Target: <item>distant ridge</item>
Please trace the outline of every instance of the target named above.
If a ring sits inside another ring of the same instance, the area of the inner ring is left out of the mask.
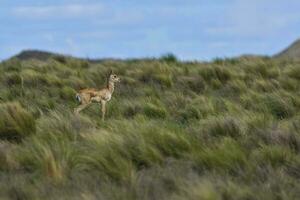
[[[281,52],[275,55],[274,57],[277,58],[287,59],[300,60],[300,39],[298,39],[287,48]]]
[[[64,56],[66,55],[62,55],[45,51],[35,50],[24,50],[12,58],[17,58],[21,60],[27,60],[34,59],[41,60],[43,61],[55,56]]]
[[[28,60],[34,59],[36,60],[45,61],[51,58],[71,58],[86,61],[93,63],[97,63],[105,61],[120,61],[127,60],[127,59],[105,58],[98,59],[82,58],[76,57],[69,55],[40,50],[28,49],[29,50],[24,50],[22,51],[18,54],[10,58],[11,59],[16,58],[23,61]],[[273,58],[287,59],[298,60],[300,61],[300,39],[298,39],[287,48],[279,53],[274,55]],[[241,59],[249,59],[262,58],[267,56],[265,56],[253,54],[245,54],[232,58]],[[141,58],[144,59],[150,59],[151,61],[151,58]],[[131,59],[135,60],[134,58]]]
[[[32,50],[28,49],[30,50],[24,50],[22,51],[18,54],[10,58],[11,59],[16,58],[23,61],[34,59],[36,60],[45,61],[50,58],[60,57],[61,58],[71,58],[86,61],[93,63],[98,63],[104,61],[121,61],[122,59],[109,58],[97,59],[83,58],[75,57],[70,55],[55,53],[47,51],[39,50]]]

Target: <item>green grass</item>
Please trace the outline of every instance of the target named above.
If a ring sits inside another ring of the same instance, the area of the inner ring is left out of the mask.
[[[32,115],[21,107],[19,104],[15,103],[5,103],[0,105],[0,110],[1,114],[0,119],[0,138],[1,140],[5,140],[13,142],[19,142],[26,137],[27,137],[35,133],[36,129],[36,126],[35,121]]]
[[[106,60],[96,63],[60,56],[54,56],[45,61],[35,60],[19,61],[17,58],[0,63],[0,199],[174,199],[205,199],[209,200],[230,199],[298,199],[300,190],[300,94],[299,63],[295,61],[281,60],[264,57],[245,57],[230,59],[217,58],[212,63],[190,62],[181,62],[173,54],[167,54],[158,59],[124,60]],[[76,91],[86,87],[94,87],[99,88],[105,84],[105,75],[110,67],[123,80],[116,87],[112,99],[107,105],[107,114],[105,123],[101,121],[101,107],[94,103],[78,116],[73,115],[73,110],[78,104],[75,99]]]

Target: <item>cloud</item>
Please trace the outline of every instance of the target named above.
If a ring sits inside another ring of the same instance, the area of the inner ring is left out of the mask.
[[[12,9],[12,13],[13,15],[18,17],[35,18],[63,18],[61,17],[68,18],[79,17],[92,16],[97,15],[101,13],[105,10],[103,5],[99,4],[86,5],[80,4],[68,4],[64,5],[59,5],[55,6],[51,5],[45,6],[26,6],[16,7]]]
[[[275,35],[285,29],[294,24],[299,20],[300,15],[297,9],[294,9],[289,7],[285,7],[285,4],[278,0],[253,0],[251,1],[242,0],[234,2],[230,7],[229,6],[223,16],[224,18],[223,20],[219,20],[217,24],[209,26],[205,28],[205,33],[214,36],[228,36],[244,38],[261,38],[270,37],[270,35]],[[300,3],[295,0],[291,0],[291,4],[295,7],[299,9]]]

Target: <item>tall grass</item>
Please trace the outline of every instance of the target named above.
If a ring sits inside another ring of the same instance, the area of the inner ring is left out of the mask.
[[[24,61],[13,59],[0,63],[0,113],[0,199],[271,199],[297,199],[299,195],[300,161],[300,95],[299,88],[300,80],[298,76],[299,64],[293,61],[281,61],[263,57],[246,57],[230,59],[217,59],[210,63],[190,62],[181,62],[172,55],[165,55],[158,59],[124,60],[104,60],[100,62],[89,62],[67,57],[55,56],[45,61],[30,60]],[[107,117],[105,122],[101,121],[100,105],[92,104],[78,116],[73,115],[73,110],[78,104],[74,97],[77,90],[87,87],[101,88],[105,83],[105,77],[108,67],[121,76],[122,82],[116,86],[112,99],[107,105]]]
[[[35,133],[36,128],[35,125],[35,121],[31,114],[27,111],[22,108],[18,103],[6,103],[0,105],[0,110],[1,114],[0,119],[0,139],[5,140],[18,142],[27,137]]]

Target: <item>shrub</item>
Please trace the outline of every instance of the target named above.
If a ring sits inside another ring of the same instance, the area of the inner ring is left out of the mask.
[[[160,59],[161,61],[170,62],[168,63],[173,63],[178,62],[178,61],[177,57],[173,54],[172,53],[168,53],[166,54],[161,56]]]
[[[35,121],[31,114],[25,110],[17,103],[6,103],[0,105],[0,139],[12,141],[16,141],[18,142],[30,135],[35,133],[36,130]]]

